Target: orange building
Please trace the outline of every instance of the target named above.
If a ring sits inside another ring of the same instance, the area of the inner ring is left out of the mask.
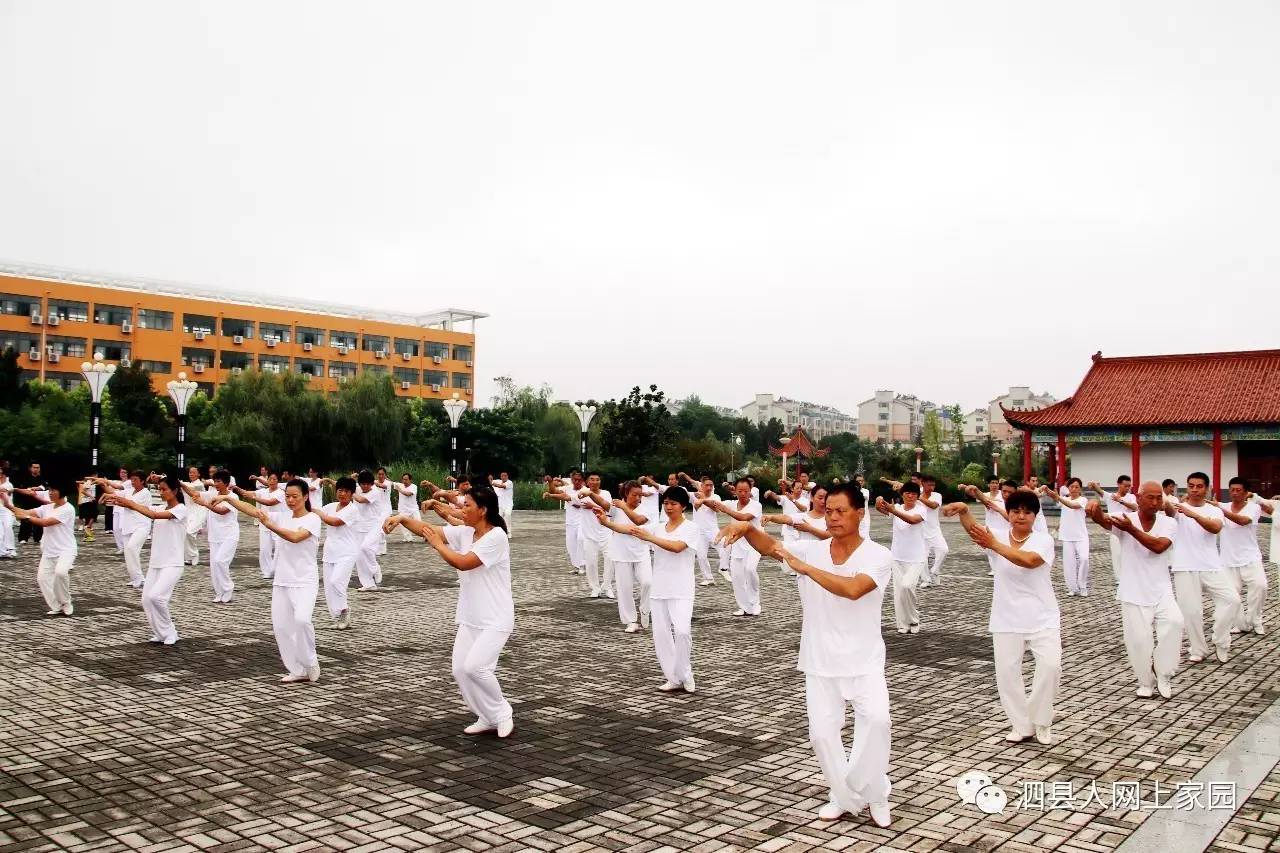
[[[489,315],[455,308],[415,316],[323,303],[201,289],[167,282],[105,278],[46,268],[0,265],[0,352],[10,345],[18,352],[24,378],[51,381],[70,389],[81,383],[80,365],[99,353],[105,361],[144,367],[151,372],[156,393],[163,393],[165,383],[184,370],[209,396],[232,376],[249,369],[299,373],[318,390],[334,391],[340,381],[364,372],[390,375],[398,395],[409,397],[474,399],[475,321]]]

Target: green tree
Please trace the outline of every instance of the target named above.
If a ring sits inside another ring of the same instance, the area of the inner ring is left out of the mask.
[[[11,347],[5,347],[4,351],[0,353],[0,408],[16,412],[27,399],[27,387],[22,382],[22,372],[17,360],[17,352]]]
[[[931,466],[942,462],[942,447],[944,439],[944,430],[936,410],[931,409],[926,412],[921,432],[921,445],[924,449],[926,458]]]
[[[535,425],[532,421],[515,413],[511,408],[469,409],[463,416],[459,427],[460,447],[469,449],[472,473],[497,475],[502,471],[509,471],[512,477],[529,477],[539,473],[543,456],[543,447]]]
[[[642,392],[639,386],[634,387],[627,396],[619,400],[609,400],[600,406],[601,430],[601,451],[608,461],[619,468],[619,473],[628,472],[632,475],[639,472],[657,471],[660,467],[667,467],[674,459],[674,433],[671,414],[663,404],[664,394],[654,385],[650,385],[647,391]]]
[[[536,423],[536,432],[543,448],[542,472],[562,475],[579,465],[580,424],[577,416],[567,404],[557,404],[549,407]],[[593,424],[593,430],[598,434],[599,428]],[[592,458],[598,458],[597,452]]]
[[[115,372],[107,386],[106,393],[109,397],[112,413],[126,423],[159,436],[168,426],[165,405],[152,389],[152,382],[150,372],[135,366],[125,367],[121,366]]]
[[[404,418],[401,402],[397,400],[391,378],[386,375],[378,375],[365,373],[342,383],[336,395],[333,434],[345,438],[345,457],[357,465],[369,466],[394,459],[401,453],[404,441]]]

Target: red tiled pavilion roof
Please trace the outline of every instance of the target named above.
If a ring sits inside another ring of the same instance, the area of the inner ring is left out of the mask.
[[[770,454],[781,457],[784,453],[789,457],[802,456],[809,459],[826,456],[830,449],[819,449],[814,446],[807,436],[802,427],[797,427],[793,435],[784,442],[782,447],[776,447],[770,446]]]
[[[1280,350],[1103,358],[1100,352],[1093,356],[1093,364],[1073,396],[1040,410],[1012,410],[1001,407],[1009,424],[1018,429],[1250,424],[1280,423]]]

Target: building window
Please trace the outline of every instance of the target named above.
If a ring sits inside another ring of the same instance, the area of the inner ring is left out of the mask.
[[[96,358],[99,352],[104,360],[115,361],[131,358],[131,345],[127,342],[110,340],[94,339],[93,350]]]
[[[321,360],[299,358],[294,360],[297,373],[305,375],[320,376],[324,376],[324,362]]]
[[[473,357],[472,352],[472,346],[456,345],[453,348],[453,359],[466,362],[467,361],[471,361]]]
[[[879,424],[877,427],[877,431],[883,433],[888,432],[888,424]]]
[[[73,373],[46,371],[45,377],[44,381],[57,385],[65,391],[72,391],[84,383],[84,379],[82,375],[78,373]]]
[[[87,352],[86,339],[80,338],[49,335],[45,338],[46,347],[48,352],[56,353],[63,357],[71,357],[83,359]]]
[[[138,309],[138,322],[139,328],[146,329],[169,331],[173,330],[173,316],[172,312],[149,309]]]
[[[0,294],[0,314],[10,315],[27,316],[41,313],[41,302],[39,298],[22,295],[6,294]]]
[[[408,382],[414,385],[418,385],[420,380],[420,373],[417,369],[400,367],[394,368],[393,376],[395,383]]]
[[[284,357],[263,355],[259,355],[258,360],[258,366],[261,371],[277,374],[287,373],[289,370],[289,357]]]
[[[443,343],[427,341],[426,346],[426,356],[433,358],[438,357],[443,359],[449,357],[449,346]]]
[[[233,350],[224,350],[220,353],[219,362],[220,369],[230,369],[234,368],[247,369],[251,366],[249,355],[243,351]]]
[[[471,374],[454,373],[452,387],[459,389],[465,389],[469,390],[471,387]]]
[[[448,385],[448,378],[446,372],[433,370],[425,370],[423,376],[423,385],[445,387]]]
[[[330,345],[335,348],[344,347],[351,349],[357,349],[357,337],[356,333],[337,331],[329,331]]]
[[[14,349],[18,355],[24,355],[33,349],[38,349],[40,345],[40,338],[26,333],[11,331],[0,331],[0,352],[10,348]]]
[[[889,413],[885,412],[880,412],[878,416],[879,420],[886,421],[889,419]]]
[[[214,356],[214,351],[210,349],[183,347],[181,355],[181,363],[185,366],[199,366],[206,369],[212,365]]]
[[[386,336],[363,334],[361,344],[361,350],[368,352],[389,351],[390,339]]]
[[[394,338],[394,348],[397,355],[407,354],[413,357],[418,357],[420,350],[420,344],[419,340],[399,338]]]
[[[1025,406],[1026,400],[1011,400],[1011,407],[1021,407]]]
[[[49,317],[57,316],[62,321],[88,322],[88,303],[75,301],[50,299],[49,304]]]
[[[254,328],[254,322],[250,320],[244,320],[224,317],[221,322],[221,333],[223,337],[241,337],[248,339],[253,338]]]
[[[363,366],[363,372],[369,374],[384,376],[389,373],[389,368],[384,365],[367,364]]]
[[[167,361],[141,360],[138,365],[143,369],[151,373],[166,374],[172,373],[172,363]]]
[[[290,326],[261,322],[259,326],[260,337],[264,340],[271,339],[284,343],[289,343],[292,338],[292,331]]]
[[[977,435],[981,435],[984,431],[984,427],[980,426],[977,426],[975,431]]]
[[[215,326],[215,318],[210,316],[189,314],[183,314],[183,332],[188,333],[202,332],[207,335],[213,334]]]
[[[310,344],[314,346],[324,346],[326,339],[326,332],[322,329],[299,326],[296,331],[297,343],[302,344]]]
[[[349,379],[355,377],[357,373],[357,365],[344,362],[330,362],[328,368],[328,374],[329,378],[341,380]]]
[[[119,326],[126,322],[132,322],[133,314],[131,307],[94,304],[94,323]]]

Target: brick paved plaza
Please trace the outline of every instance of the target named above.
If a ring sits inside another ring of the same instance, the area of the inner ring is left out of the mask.
[[[865,817],[826,825],[815,818],[826,792],[807,740],[802,677],[794,670],[799,624],[793,585],[770,560],[761,563],[764,617],[737,619],[727,583],[699,589],[694,625],[695,695],[664,696],[650,636],[624,634],[613,601],[587,600],[583,581],[566,570],[560,513],[518,513],[513,546],[518,625],[498,672],[517,713],[512,741],[462,736],[468,717],[449,672],[456,587],[449,570],[420,543],[393,543],[384,561],[386,592],[353,596],[354,629],[333,631],[322,603],[316,614],[323,678],[317,685],[285,685],[270,627],[268,586],[256,573],[256,533],[245,526],[235,567],[237,602],[212,605],[206,566],[187,570],[172,604],[182,641],[172,649],[148,645],[145,620],[107,536],[84,548],[73,576],[74,617],[48,618],[34,582],[34,548],[0,567],[0,851],[21,850],[736,850],[1111,850],[1159,811],[1112,808],[1112,783],[1141,780],[1143,798],[1189,780],[1277,700],[1280,608],[1269,606],[1270,637],[1238,639],[1229,664],[1205,663],[1179,671],[1173,701],[1139,700],[1124,655],[1104,537],[1093,536],[1094,595],[1061,599],[1065,673],[1052,746],[1005,744],[986,627],[991,590],[984,560],[955,523],[944,526],[953,548],[942,588],[924,591],[924,633],[900,637],[885,609],[893,723],[893,826],[879,830]],[[1217,851],[1279,849],[1280,781],[1272,757],[1270,776],[1212,843]],[[971,768],[986,771],[1009,797],[1004,814],[989,816],[959,801],[953,782]],[[1025,782],[1071,782],[1077,808],[1018,808]],[[888,526],[878,516],[872,535],[882,540]],[[1092,782],[1102,802],[1084,803]]]

